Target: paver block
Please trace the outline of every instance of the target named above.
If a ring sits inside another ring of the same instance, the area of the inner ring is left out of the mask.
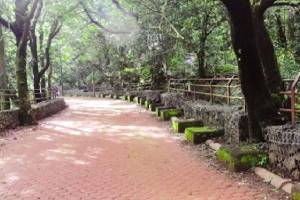
[[[204,143],[206,140],[218,137],[223,135],[224,134],[224,130],[203,126],[205,127],[190,127],[185,129],[185,135],[186,139],[194,144],[197,144]]]
[[[216,154],[218,159],[226,164],[229,169],[230,170],[235,172],[244,171],[245,171],[253,167],[259,166],[264,167],[268,162],[268,154],[259,148],[259,146],[255,144],[249,144],[245,145],[230,145],[224,146],[219,149]]]
[[[160,113],[160,119],[164,121],[168,121],[169,120],[173,117],[180,117],[184,115],[184,111],[181,109],[165,109],[167,110],[162,110]]]
[[[181,119],[177,117],[172,117],[171,120],[172,126],[175,132],[178,133],[184,133],[186,128],[193,127],[199,127],[203,126],[203,122],[199,120],[191,119]]]

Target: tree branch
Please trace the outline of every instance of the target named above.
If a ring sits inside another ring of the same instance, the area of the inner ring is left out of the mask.
[[[128,11],[122,7],[118,0],[112,0],[112,2],[123,14],[134,18],[138,21],[139,17],[137,13],[130,12]]]
[[[129,34],[132,32],[126,31],[117,31],[111,30],[103,26],[99,21],[95,20],[86,6],[83,2],[80,2],[81,5],[83,9],[90,21],[90,22],[94,24],[100,28],[104,31],[112,34]]]

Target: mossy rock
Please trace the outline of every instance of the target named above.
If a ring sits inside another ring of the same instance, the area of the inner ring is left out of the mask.
[[[146,99],[141,97],[139,103],[141,106],[144,106],[146,101]]]
[[[149,104],[149,110],[153,112],[156,112],[156,108],[159,107],[163,107],[163,105],[161,104],[151,104],[153,103]]]
[[[184,115],[184,113],[182,109],[169,109],[165,110],[162,110],[160,113],[160,119],[164,121],[168,121],[169,120],[173,117],[180,117]]]
[[[120,99],[120,96],[118,95],[114,95],[113,98],[116,99]]]
[[[224,133],[224,131],[219,129],[203,126],[201,127],[190,127],[185,129],[185,135],[186,139],[194,144],[198,144],[206,142],[206,140],[218,137],[223,135]]]
[[[144,105],[146,109],[149,109],[150,102],[147,100],[146,100]]]
[[[300,192],[295,192],[293,193],[292,194],[292,200],[300,200]]]
[[[173,107],[159,106],[157,108],[156,106],[155,113],[156,111],[156,116],[160,118],[161,112],[161,111],[171,109],[176,109]]]
[[[171,118],[172,124],[172,126],[175,132],[178,133],[184,133],[186,128],[193,127],[199,127],[203,126],[203,122],[199,120],[191,119],[180,119],[176,117],[172,117],[174,118]]]
[[[229,170],[236,172],[245,171],[249,169],[257,166],[264,167],[267,165],[268,161],[268,154],[260,149],[257,145],[253,144],[249,145],[250,144],[246,145],[234,145],[221,147],[217,152],[216,154],[218,159],[223,162],[225,163]]]
[[[127,101],[129,102],[133,102],[135,97],[136,96],[130,95],[127,96]]]
[[[292,200],[300,200],[300,184],[298,183],[297,183],[293,185],[292,188],[291,194],[292,196]]]
[[[105,98],[106,96],[106,94],[100,94],[100,98]]]

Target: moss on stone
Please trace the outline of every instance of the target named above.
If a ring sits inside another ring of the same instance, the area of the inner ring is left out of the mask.
[[[150,102],[147,100],[146,100],[144,105],[146,109],[149,109]]]
[[[171,117],[179,117],[183,116],[183,110],[179,109],[165,109],[167,110],[162,110],[161,109],[160,114],[159,116],[161,120],[166,121],[171,119]]]
[[[235,172],[247,170],[253,167],[260,166],[264,167],[268,162],[268,157],[267,153],[260,150],[257,146],[253,145],[240,145],[238,146],[228,146],[222,147],[218,150],[216,155],[219,160],[224,162],[231,171],[237,171]]]
[[[175,132],[178,133],[184,133],[186,128],[193,127],[199,127],[203,126],[203,123],[202,122],[198,120],[188,119],[181,119],[175,118],[173,119],[172,120],[172,126]]]
[[[101,99],[102,98],[105,98],[106,96],[106,94],[100,94]]]
[[[295,192],[293,193],[292,194],[292,200],[300,200],[300,192]]]
[[[133,102],[135,97],[136,96],[130,95],[127,96],[127,101],[129,102]]]
[[[223,135],[224,130],[215,129],[217,128],[203,127],[190,127],[185,129],[185,135],[186,139],[194,144],[198,144],[203,143],[207,140],[215,137],[219,137],[219,136]]]
[[[145,104],[146,99],[141,97],[139,101],[139,104],[142,106],[146,105]]]

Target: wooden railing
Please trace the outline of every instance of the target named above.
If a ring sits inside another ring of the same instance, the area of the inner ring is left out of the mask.
[[[234,77],[228,78],[220,78],[216,77],[212,78],[196,79],[170,79],[168,89],[171,92],[180,92],[191,96],[195,99],[204,99],[208,100],[212,103],[214,103],[216,99],[221,99],[221,101],[227,103],[225,104],[231,105],[233,100],[238,100],[244,104],[244,99],[241,92],[240,86],[240,82],[239,78]],[[235,90],[235,92],[232,91]]]
[[[15,89],[0,89],[0,110],[8,110],[18,106],[19,102],[20,102],[19,98]],[[35,103],[48,100],[57,98],[58,94],[58,93],[57,89],[53,89],[55,88],[52,89],[39,91],[34,90],[30,90],[28,91],[29,95],[29,99],[28,100],[31,104],[35,104]],[[34,95],[39,94],[40,94],[40,97],[38,98]]]
[[[178,92],[194,97],[195,100],[200,99],[205,99],[214,104],[216,98],[222,99],[228,105],[233,105],[233,100],[238,100],[245,105],[243,96],[241,91],[240,82],[239,78],[234,77],[228,78],[222,78],[214,77],[216,78],[196,79],[170,79],[168,89],[171,92]],[[285,96],[288,100],[288,105],[285,100],[285,106],[280,107],[280,112],[286,112],[290,113],[290,116],[292,127],[295,128],[297,124],[297,113],[300,113],[300,106],[297,102],[300,98],[300,93],[298,92],[300,80],[300,72],[295,79],[286,79],[283,81],[285,90],[279,93]],[[235,94],[233,94],[232,90],[235,90]]]
[[[297,124],[297,113],[300,113],[300,110],[298,109],[297,108],[297,97],[300,96],[300,93],[298,93],[298,85],[300,81],[300,72],[294,80],[290,79],[288,79],[284,80],[285,90],[286,91],[282,91],[281,94],[287,97],[290,105],[287,106],[283,108],[280,108],[280,111],[283,112],[289,112],[291,115],[291,119],[292,127],[295,128]]]

